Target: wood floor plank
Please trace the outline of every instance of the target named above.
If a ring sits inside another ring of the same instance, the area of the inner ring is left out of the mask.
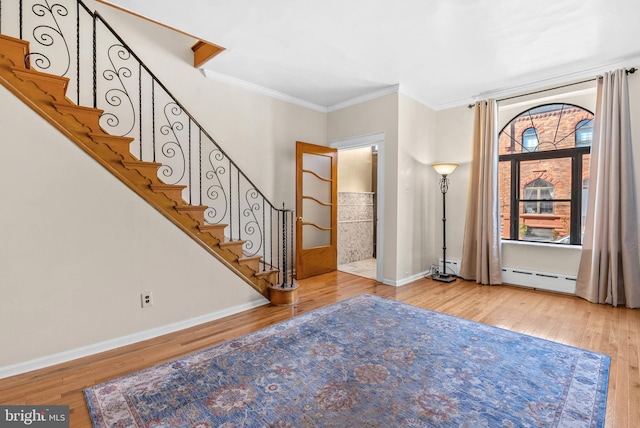
[[[640,311],[593,304],[572,296],[507,286],[483,286],[460,280],[450,284],[445,284],[424,278],[402,287],[387,286],[368,279],[341,272],[335,272],[299,281],[300,303],[294,307],[263,306],[185,330],[52,367],[0,380],[0,404],[62,404],[71,406],[71,427],[91,427],[91,422],[82,389],[117,378],[257,330],[282,321],[360,294],[374,294],[424,308],[610,355],[612,359],[607,407],[606,428],[633,428],[640,419],[640,377],[638,355],[640,347]]]

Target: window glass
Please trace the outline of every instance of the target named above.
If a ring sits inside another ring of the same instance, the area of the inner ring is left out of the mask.
[[[538,150],[538,139],[536,131],[534,128],[529,128],[523,132],[522,137],[522,143],[523,151],[533,152]]]
[[[499,185],[502,237],[506,239],[567,244],[581,244],[585,219],[589,172],[589,155],[593,131],[593,114],[584,108],[570,104],[557,103],[541,105],[518,114],[499,133]]]
[[[576,146],[592,146],[593,130],[593,119],[587,120],[581,120],[576,126],[575,138],[575,142]]]

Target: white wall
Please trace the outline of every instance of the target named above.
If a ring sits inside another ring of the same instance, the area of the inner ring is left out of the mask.
[[[340,151],[339,155],[338,170],[338,192],[372,192],[372,152],[371,147],[358,148]]]
[[[397,271],[397,278],[404,279],[424,276],[432,263],[434,256],[434,224],[439,201],[434,203],[433,195],[437,190],[437,175],[430,164],[437,161],[438,147],[436,113],[437,112],[400,93],[399,98],[398,174],[398,225],[396,237],[396,243],[399,253]]]
[[[446,196],[447,210],[446,214],[447,240],[447,260],[461,260],[468,190],[470,165],[472,154],[471,146],[474,112],[465,106],[437,111],[437,134],[436,161],[460,163],[457,169],[448,176],[450,183],[448,192]],[[442,195],[437,184],[434,182],[433,202],[436,208],[436,216],[434,226],[434,236],[435,256],[430,263],[436,264],[442,256]],[[433,171],[436,180],[440,177]]]
[[[379,132],[385,132],[384,151],[384,158],[378,161],[384,163],[384,182],[379,185],[379,189],[384,185],[385,204],[383,213],[377,213],[383,217],[384,231],[384,237],[382,276],[385,283],[395,283],[397,279],[396,271],[398,252],[396,244],[397,212],[397,176],[398,95],[391,94],[373,100],[328,113],[327,139],[333,141]]]
[[[2,155],[0,159],[0,192],[4,201],[0,216],[0,337],[3,343],[0,355],[0,377],[128,342],[127,335],[158,335],[157,330],[198,317],[214,318],[257,305],[266,304],[266,300],[76,146],[5,89],[0,87],[0,133],[2,137]],[[144,291],[153,291],[154,305],[150,308],[141,309],[140,293]]]

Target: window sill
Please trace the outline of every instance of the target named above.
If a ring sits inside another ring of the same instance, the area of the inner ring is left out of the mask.
[[[519,241],[513,240],[501,239],[501,243],[503,244],[519,246],[527,246],[546,247],[555,248],[578,249],[582,250],[582,245],[576,245],[557,243],[544,242],[528,241]]]

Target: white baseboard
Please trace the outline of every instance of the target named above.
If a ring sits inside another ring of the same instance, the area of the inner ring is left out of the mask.
[[[413,275],[406,278],[398,279],[400,280],[395,281],[384,279],[382,282],[383,284],[393,286],[399,287],[400,286],[406,285],[419,279],[421,279],[428,275],[431,272],[427,271],[424,271],[424,272]]]
[[[270,303],[265,299],[255,301],[218,311],[193,318],[121,337],[74,349],[55,354],[0,368],[0,379],[9,377],[66,362],[107,351],[120,347],[143,341],[212,321]]]

